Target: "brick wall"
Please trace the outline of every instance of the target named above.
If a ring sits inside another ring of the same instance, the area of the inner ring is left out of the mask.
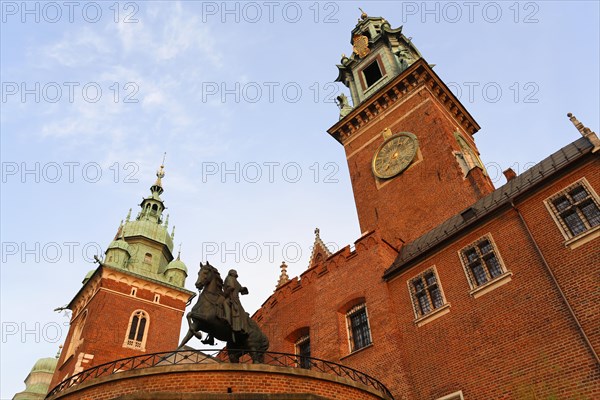
[[[395,245],[415,239],[453,215],[461,211],[494,189],[490,179],[478,169],[473,169],[466,180],[453,152],[461,150],[453,134],[459,129],[467,141],[471,141],[472,137],[458,128],[459,124],[448,115],[444,108],[426,86],[422,85],[405,98],[392,106],[381,116],[353,134],[344,145],[348,163],[361,230],[365,232],[377,229],[382,237]],[[374,177],[371,167],[371,161],[378,148],[384,141],[381,132],[388,127],[393,133],[410,132],[418,137],[419,151],[412,164],[404,172],[390,180],[379,180]],[[421,218],[426,213],[429,218]]]
[[[354,253],[347,247],[277,290],[254,316],[269,331],[272,351],[294,352],[293,334],[299,327],[309,327],[312,356],[341,362],[372,375],[388,386],[396,398],[435,399],[462,390],[466,399],[594,399],[600,397],[600,371],[558,289],[552,280],[515,210],[508,206],[486,220],[440,247],[428,257],[400,273],[387,283],[382,280],[383,270],[391,265],[396,253],[380,239],[376,231],[358,241]],[[542,201],[585,175],[596,192],[600,192],[597,155],[590,155],[581,163],[515,202],[593,345],[598,349],[600,342],[600,295],[598,281],[600,274],[600,237],[574,249],[565,247],[565,241]],[[512,275],[488,293],[473,295],[459,256],[459,250],[489,233],[505,266]],[[435,265],[450,312],[417,327],[407,281]],[[367,305],[373,341],[371,346],[350,355],[344,313],[350,301],[363,298]]]
[[[55,395],[52,399],[74,400],[79,399],[90,399],[99,400],[120,398],[133,394],[146,395],[150,393],[157,398],[165,394],[171,394],[173,398],[179,398],[188,393],[196,393],[195,399],[214,398],[214,394],[222,394],[222,399],[227,399],[227,393],[232,393],[231,398],[245,394],[249,395],[247,399],[253,398],[251,394],[273,394],[267,399],[280,400],[282,395],[297,394],[307,394],[335,400],[373,400],[385,398],[373,389],[364,385],[332,375],[305,370],[261,365],[243,365],[223,364],[216,366],[200,365],[196,364],[149,368],[123,372],[104,378],[98,378],[81,384]]]
[[[114,360],[148,353],[167,351],[177,348],[185,306],[185,301],[177,300],[165,295],[161,296],[159,304],[153,302],[154,292],[144,287],[144,282],[140,280],[136,286],[136,296],[131,295],[132,285],[110,279],[101,278],[98,291],[80,311],[87,310],[87,317],[81,333],[82,340],[70,358],[67,350],[72,340],[75,328],[80,319],[79,315],[73,320],[55,373],[50,387],[52,388],[67,377],[79,372],[81,366],[85,369]],[[146,331],[145,351],[123,347],[124,341],[129,332],[129,326],[131,315],[137,310],[143,310],[148,316]],[[87,354],[85,365],[81,365],[78,361],[80,354]]]

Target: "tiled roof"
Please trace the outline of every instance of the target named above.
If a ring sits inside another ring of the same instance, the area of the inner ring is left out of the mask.
[[[470,207],[462,212],[455,215],[433,229],[402,248],[395,261],[384,273],[384,279],[390,278],[406,265],[431,249],[500,207],[510,202],[515,197],[533,187],[545,178],[592,151],[593,146],[586,138],[582,137],[556,152],[486,196],[476,202]]]

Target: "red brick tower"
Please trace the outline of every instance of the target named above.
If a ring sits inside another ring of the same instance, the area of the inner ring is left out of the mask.
[[[396,247],[413,240],[494,190],[493,186],[478,155],[473,135],[480,127],[436,74],[411,42],[401,32],[401,27],[393,30],[384,18],[363,16],[352,32],[353,53],[351,57],[342,56],[338,79],[350,88],[353,104],[352,108],[343,94],[338,98],[341,108],[340,121],[327,131],[344,146],[349,167],[361,230],[363,234],[376,229],[384,239]]]
[[[165,207],[160,195],[163,191],[161,180],[165,175],[161,164],[155,184],[150,187],[151,195],[143,199],[140,212],[135,220],[130,221],[130,211],[124,224],[122,222],[114,239],[109,245],[97,269],[89,272],[83,282],[83,286],[66,307],[72,311],[71,325],[60,357],[50,387],[90,367],[122,358],[148,353],[173,350],[177,347],[182,319],[186,304],[194,294],[184,288],[187,271],[185,264],[173,255],[174,227],[172,234],[168,233],[168,217],[163,221],[162,213]]]

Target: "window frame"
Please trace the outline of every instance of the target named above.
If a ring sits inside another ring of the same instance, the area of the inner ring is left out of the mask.
[[[437,399],[438,400],[464,400],[464,396],[462,390],[455,392]]]
[[[599,210],[600,208],[600,198],[586,178],[582,177],[560,190],[545,199],[544,203],[549,213],[559,230],[565,240],[565,246],[573,249],[599,236],[600,236],[600,224],[593,226],[589,223],[587,217],[581,210],[579,206],[583,203],[590,201],[594,203]],[[576,234],[573,234],[569,225],[561,214],[574,209],[579,218],[586,228],[585,230]],[[582,187],[588,192],[588,196],[581,200],[574,202],[570,193],[578,186]],[[554,202],[564,196],[568,196],[568,199],[571,203],[569,208],[559,211]]]
[[[436,266],[435,265],[430,267],[418,274],[407,280],[407,286],[412,305],[415,318],[414,323],[419,327],[449,312],[450,305],[447,300],[444,293]],[[418,280],[425,284],[422,290],[427,298],[429,307],[431,307],[428,312],[423,312],[419,298],[419,294],[416,289],[414,283]],[[434,306],[434,303],[430,288],[432,285],[436,285],[442,300],[442,304],[437,307]],[[428,285],[426,277],[432,274],[435,280],[435,284]]]
[[[373,343],[372,333],[370,325],[369,316],[366,304],[366,302],[362,302],[350,308],[345,314],[346,323],[347,327],[348,339],[350,354],[354,353],[363,349],[370,347]],[[363,312],[364,312],[366,325],[368,336],[368,342],[361,346],[362,347],[357,347],[357,344],[352,323],[352,317],[357,314]]]
[[[150,320],[149,313],[141,309],[137,309],[131,314],[125,335],[125,338],[123,343],[123,347],[141,351],[145,351],[149,330]],[[138,317],[138,321],[136,324],[133,339],[130,338],[133,327],[134,318]],[[141,340],[138,340],[140,333],[140,321],[145,318],[142,334]]]
[[[376,54],[370,61],[366,62],[361,69],[357,71],[357,73],[362,90],[363,94],[365,95],[375,87],[377,87],[380,82],[387,77],[387,71],[384,64],[380,54]],[[377,64],[382,75],[380,79],[373,83],[372,85],[368,86],[366,81],[366,77],[363,71],[373,63],[373,62],[377,62]]]
[[[310,360],[311,355],[311,351],[310,334],[307,334],[300,337],[294,344],[295,349],[295,353],[298,357],[298,361],[297,363],[299,368],[307,369],[311,369],[312,364]],[[306,344],[308,342],[308,355],[303,354],[302,350],[302,346]]]
[[[498,247],[493,239],[492,234],[488,233],[471,242],[467,245],[458,250],[458,255],[462,265],[468,283],[471,289],[470,294],[476,298],[492,290],[509,282],[512,276],[512,272],[506,268],[506,265],[503,260]],[[477,283],[477,278],[472,268],[476,261],[480,261],[480,265],[487,279],[484,283]],[[496,258],[501,273],[493,277],[486,259],[490,258],[490,253]],[[478,259],[474,261],[469,261],[466,251],[475,248]],[[482,253],[480,244],[487,241],[491,247],[491,252],[490,252]]]

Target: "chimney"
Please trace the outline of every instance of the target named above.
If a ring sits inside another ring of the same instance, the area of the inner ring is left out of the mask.
[[[518,176],[512,168],[509,168],[502,172],[507,180],[507,182],[509,182]]]

